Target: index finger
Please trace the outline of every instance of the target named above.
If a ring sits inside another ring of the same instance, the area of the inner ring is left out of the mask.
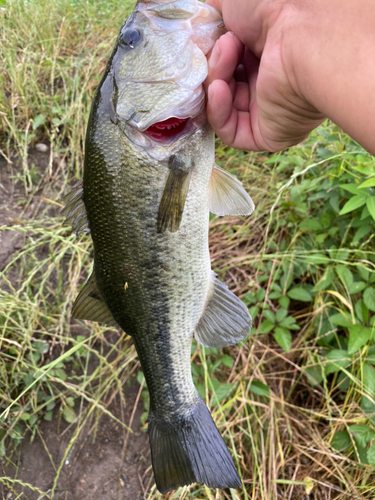
[[[242,60],[244,51],[244,47],[238,37],[232,33],[228,32],[220,37],[217,41],[208,59],[208,75],[205,84],[207,88],[211,82],[217,79],[226,81],[228,84],[233,78],[234,72]]]
[[[222,0],[207,0],[205,3],[211,6],[216,8],[217,9],[221,12],[222,10]]]

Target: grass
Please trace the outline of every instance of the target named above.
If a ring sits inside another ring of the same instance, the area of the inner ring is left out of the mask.
[[[255,321],[251,337],[240,345],[223,350],[205,349],[193,344],[192,366],[195,383],[202,394],[243,475],[245,488],[230,492],[218,492],[194,485],[166,496],[171,499],[250,499],[254,500],[299,499],[370,499],[374,497],[375,435],[375,354],[373,329],[375,308],[374,195],[375,162],[373,158],[334,126],[326,123],[303,144],[274,155],[239,152],[217,143],[217,163],[238,175],[256,202],[256,212],[249,218],[212,218],[210,243],[213,268],[250,309]],[[82,174],[83,142],[89,107],[120,25],[133,7],[132,2],[37,1],[8,0],[0,4],[0,67],[0,153],[7,161],[18,187],[17,216],[13,215],[13,223],[0,228],[1,232],[9,231],[23,243],[2,272],[0,296],[0,456],[3,462],[16,464],[20,442],[38,437],[42,421],[58,417],[69,423],[74,431],[64,456],[56,467],[53,485],[44,498],[54,498],[65,458],[88,422],[95,437],[100,416],[105,414],[127,430],[124,420],[111,413],[110,402],[119,397],[122,409],[126,407],[122,388],[137,376],[143,382],[133,345],[125,333],[71,320],[71,305],[93,264],[90,238],[74,239],[60,223],[57,201]],[[41,141],[51,143],[50,154],[44,169],[34,164],[28,150]],[[15,477],[0,477],[0,482],[16,493],[20,481]],[[149,500],[161,498],[151,482],[143,495]],[[147,409],[147,390],[142,390],[142,399]]]

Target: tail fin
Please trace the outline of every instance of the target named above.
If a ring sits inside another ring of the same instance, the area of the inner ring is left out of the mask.
[[[150,413],[149,420],[149,434],[153,469],[157,488],[163,494],[182,486],[196,482],[200,484],[205,484],[209,487],[222,489],[229,488],[237,488],[242,484],[229,452],[204,402],[201,398],[199,403],[188,416],[183,416],[179,420],[167,421],[158,420]]]

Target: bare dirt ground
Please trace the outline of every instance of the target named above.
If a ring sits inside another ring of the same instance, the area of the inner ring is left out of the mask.
[[[142,405],[138,403],[131,428],[133,432],[129,433],[108,417],[103,416],[97,426],[93,424],[85,427],[64,461],[60,477],[55,490],[54,500],[136,500],[144,498],[144,493],[151,476],[149,450],[147,434],[141,430],[139,420],[142,413]],[[29,483],[40,490],[50,493],[53,487],[56,473],[75,429],[63,421],[59,421],[57,416],[50,422],[43,422],[39,428],[40,435],[31,444],[29,436],[25,436],[17,457],[18,475],[15,476],[16,469],[15,465],[1,466],[0,471],[3,476],[16,478],[23,483]],[[126,402],[125,415],[120,410],[119,405],[114,403],[108,408],[117,418],[124,418],[125,423],[129,424],[136,399],[138,390],[135,385],[125,391]],[[38,492],[20,485],[12,491],[0,486],[2,499],[11,499],[20,498],[31,500],[43,499]],[[16,496],[22,492],[22,497]]]
[[[62,462],[71,438],[75,431],[75,425],[64,422],[56,411],[52,421],[44,421],[39,427],[34,440],[30,443],[30,434],[26,434],[18,450],[13,453],[11,463],[6,459],[0,461],[0,476],[18,480],[17,485],[10,487],[0,483],[0,499],[13,500],[17,499],[36,500],[47,498],[38,492],[22,485],[27,483],[42,491],[50,493],[54,485],[57,469],[63,464],[55,490],[54,500],[143,500],[145,490],[151,479],[150,453],[147,433],[141,430],[140,418],[143,411],[143,405],[138,396],[139,385],[135,383],[124,391],[126,408],[121,408],[119,400],[115,399],[107,409],[127,425],[131,425],[132,433],[128,432],[113,420],[104,415],[99,421],[87,424],[76,440],[66,459]],[[17,167],[8,165],[6,161],[0,158],[0,226],[13,227],[21,215],[23,219],[35,217],[41,207],[42,197],[48,195],[48,185],[42,186],[23,214],[19,202],[24,195],[23,187],[20,181],[16,182]],[[23,236],[15,230],[11,231],[0,231],[0,271],[4,269],[11,260],[13,255],[22,248]],[[42,153],[34,150],[30,152],[29,159],[41,173],[46,171],[49,161],[49,152]],[[10,269],[8,273],[16,286],[17,272]],[[58,212],[57,207],[52,207],[51,212]]]

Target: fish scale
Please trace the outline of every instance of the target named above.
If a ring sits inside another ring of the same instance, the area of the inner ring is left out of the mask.
[[[207,74],[205,55],[224,29],[217,11],[195,0],[155,1],[137,3],[136,10],[122,28],[104,75],[95,95],[87,128],[83,182],[78,183],[65,198],[64,213],[76,232],[90,231],[94,248],[94,271],[74,303],[72,315],[79,319],[86,319],[121,328],[132,337],[142,368],[150,395],[148,426],[154,475],[158,489],[163,493],[195,481],[216,488],[238,487],[241,482],[229,452],[193,382],[190,364],[191,344],[193,336],[203,345],[210,347],[225,347],[245,339],[250,332],[251,318],[246,307],[211,271],[208,241],[209,212],[232,215],[249,214],[255,206],[237,178],[215,165],[214,134],[206,119],[202,84]],[[177,71],[168,71],[168,63],[174,60],[162,45],[166,32],[178,44],[178,52],[192,55]],[[162,124],[171,117],[171,122],[184,123],[184,127],[175,127],[175,133]],[[161,131],[156,138],[144,130],[145,124]],[[152,55],[153,60],[147,81],[147,63]],[[162,80],[167,71],[171,76],[169,83]],[[210,38],[202,40],[205,25]],[[159,73],[160,81],[151,78]]]
[[[199,165],[192,175],[190,192],[187,198],[181,227],[177,233],[158,234],[155,221],[169,166],[152,160],[147,155],[135,156],[132,148],[122,141],[118,127],[111,122],[110,116],[99,106],[94,115],[95,124],[90,126],[91,133],[87,145],[84,180],[85,203],[94,245],[95,261],[95,276],[103,298],[110,308],[115,320],[127,332],[133,336],[150,391],[151,409],[163,415],[163,400],[170,409],[171,399],[175,401],[176,406],[196,404],[196,391],[192,381],[189,355],[194,328],[202,314],[211,274],[208,246],[208,204],[202,204],[201,199],[208,199],[209,181],[214,160],[213,131],[207,126],[198,132],[183,153],[189,161],[195,158]],[[150,353],[150,347],[160,335],[160,331],[174,331],[173,337],[168,339],[165,333],[163,343]],[[110,154],[117,143],[121,153],[120,159]],[[157,363],[157,359],[165,359],[168,349],[172,353],[168,362]],[[101,101],[100,91],[96,100]],[[125,282],[129,287],[124,290]],[[205,152],[202,156],[202,144]]]

